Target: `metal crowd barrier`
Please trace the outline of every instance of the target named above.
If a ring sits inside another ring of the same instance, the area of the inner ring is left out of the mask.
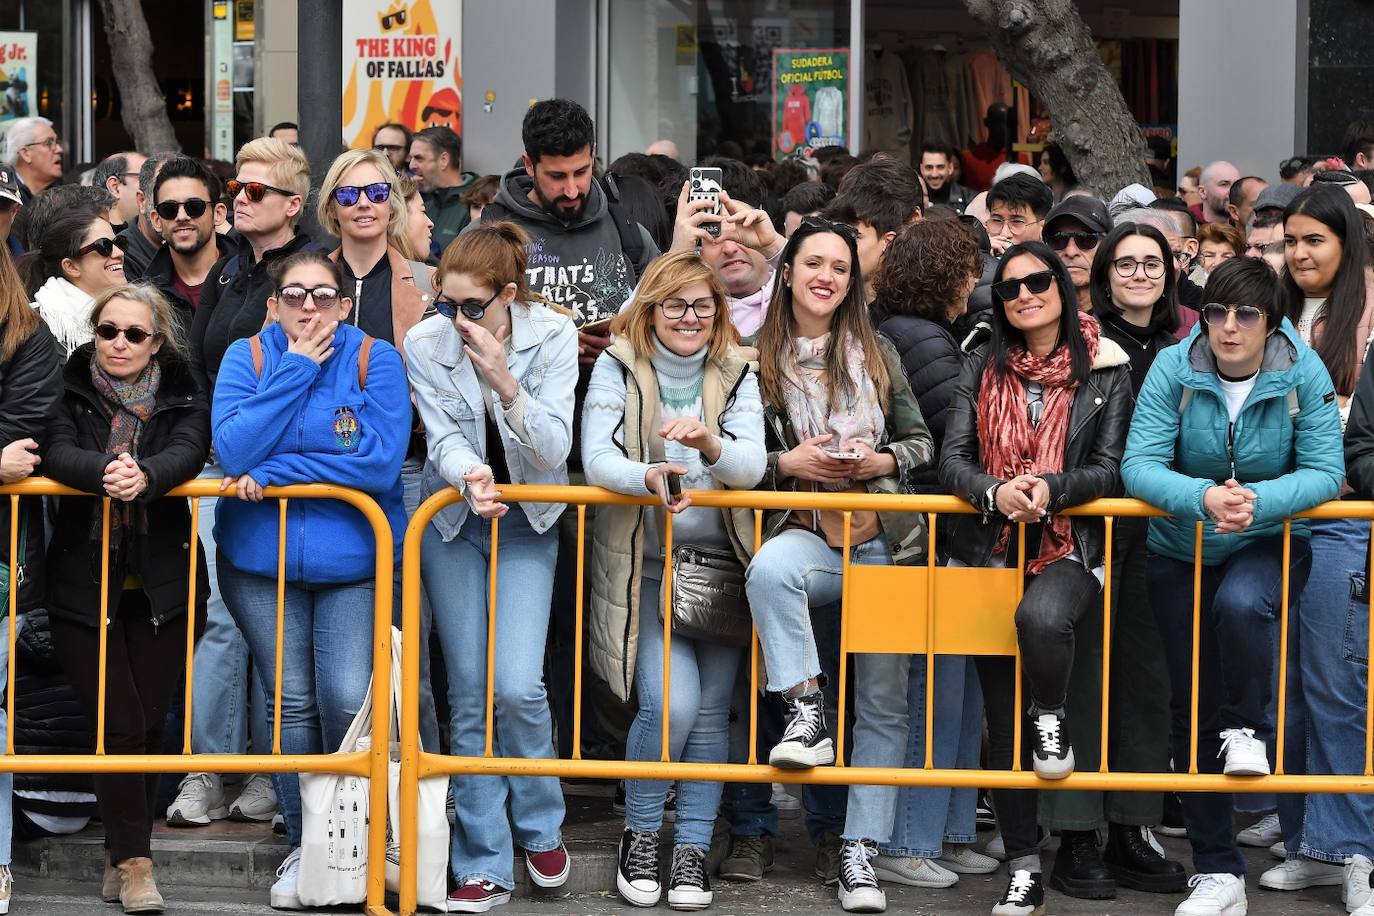
[[[475,774],[619,779],[642,778],[798,783],[1132,791],[1319,792],[1374,792],[1374,678],[1370,678],[1367,707],[1365,768],[1361,775],[1296,775],[1284,773],[1290,522],[1285,522],[1276,735],[1277,765],[1269,777],[1236,777],[1198,772],[1197,749],[1202,522],[1195,528],[1191,737],[1186,773],[1112,772],[1109,767],[1113,526],[1117,518],[1162,516],[1166,514],[1137,500],[1104,498],[1061,514],[1104,517],[1105,544],[1102,628],[1100,767],[1095,771],[1077,771],[1064,780],[1046,781],[1021,767],[1022,716],[1016,716],[1011,770],[934,768],[934,655],[1011,655],[1016,663],[1015,709],[1021,709],[1021,665],[1013,617],[1024,583],[1024,549],[1015,569],[851,565],[848,550],[853,511],[920,512],[927,515],[930,557],[934,557],[937,516],[974,513],[971,506],[953,496],[726,491],[689,491],[694,507],[754,509],[756,551],[761,537],[764,509],[834,510],[844,513],[844,552],[835,765],[805,770],[778,769],[758,762],[756,754],[759,651],[757,633],[751,641],[748,761],[742,765],[669,761],[671,650],[671,576],[663,576],[664,640],[661,759],[656,762],[582,759],[581,742],[587,507],[597,505],[657,505],[654,497],[630,497],[593,487],[502,485],[502,502],[566,503],[577,518],[577,531],[572,744],[572,759],[503,758],[493,755],[494,666],[499,633],[496,616],[500,521],[493,521],[489,581],[485,748],[481,757],[446,756],[418,749],[420,550],[424,530],[439,509],[463,499],[455,489],[434,494],[414,514],[406,532],[403,563],[403,659],[401,717],[400,913],[408,916],[416,910],[418,780],[430,776]],[[895,653],[926,655],[925,762],[921,768],[857,768],[844,764],[846,677],[849,653]],[[1300,515],[1312,519],[1357,518],[1374,521],[1374,501],[1333,501]],[[671,555],[673,516],[668,514],[663,537],[665,555]],[[1374,630],[1371,626],[1368,657],[1374,658]],[[1018,542],[1024,548],[1025,526],[1018,526]]]
[[[164,755],[108,755],[104,750],[106,653],[107,627],[100,628],[99,707],[95,755],[14,754],[17,586],[10,590],[7,637],[9,644],[7,696],[9,729],[0,771],[49,773],[316,772],[370,778],[369,859],[366,911],[370,916],[390,916],[384,904],[387,833],[387,765],[389,732],[393,561],[391,550],[378,550],[375,564],[376,590],[372,668],[373,712],[371,749],[365,752],[286,755],[281,753],[281,722],[287,502],[294,499],[333,499],[348,503],[361,512],[371,526],[378,544],[390,544],[393,536],[385,514],[371,497],[357,490],[331,485],[314,484],[264,488],[265,499],[279,499],[276,650],[272,753],[243,754],[193,754],[191,745],[195,626],[187,627],[185,706],[182,754]],[[0,497],[8,496],[11,511],[8,538],[12,583],[18,547],[19,500],[21,496],[93,496],[41,477],[32,479],[0,487]],[[190,573],[188,584],[188,605],[195,608],[200,498],[225,497],[219,490],[220,480],[194,480],[173,489],[166,498],[190,498]],[[109,576],[110,497],[104,496],[103,507],[101,579],[104,584]],[[108,620],[108,588],[101,588],[101,617]]]

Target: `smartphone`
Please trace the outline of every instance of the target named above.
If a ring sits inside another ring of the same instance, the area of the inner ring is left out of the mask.
[[[665,476],[668,494],[668,501],[669,505],[674,505],[681,499],[682,495],[681,479],[679,475],[668,471]]]
[[[716,215],[721,215],[720,194],[722,189],[723,173],[722,169],[717,167],[692,167],[689,172],[690,187],[689,192],[689,201],[711,200],[714,206],[711,212]],[[704,230],[714,237],[718,237],[721,231],[719,222],[710,222],[703,225]]]
[[[585,323],[577,329],[581,332],[597,336],[608,336],[610,325],[615,316],[608,316],[592,322]]]
[[[862,452],[856,449],[847,449],[827,447],[822,447],[825,454],[832,459],[849,461],[852,460],[862,460],[863,456]]]

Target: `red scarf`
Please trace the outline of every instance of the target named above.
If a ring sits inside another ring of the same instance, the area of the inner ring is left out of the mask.
[[[1008,353],[1008,372],[1000,373],[988,366],[983,374],[978,397],[978,432],[982,470],[1004,481],[1023,475],[1062,474],[1073,394],[1079,383],[1072,377],[1069,347],[1060,345],[1045,358],[1034,356],[1022,346],[1013,346]],[[1071,522],[1066,516],[1052,516],[1045,527],[1038,557],[1028,563],[1026,571],[1035,575],[1072,552]],[[1079,326],[1091,362],[1097,360],[1101,327],[1091,315],[1079,314]],[[1038,427],[1031,425],[1023,378],[1043,385],[1044,410]],[[998,551],[1006,551],[1011,525],[1006,525],[1000,533]]]

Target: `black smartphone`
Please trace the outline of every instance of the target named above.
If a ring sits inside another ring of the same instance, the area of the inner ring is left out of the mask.
[[[671,472],[666,472],[665,476],[668,494],[668,501],[670,505],[675,504],[679,501],[682,495],[681,479],[678,474]]]

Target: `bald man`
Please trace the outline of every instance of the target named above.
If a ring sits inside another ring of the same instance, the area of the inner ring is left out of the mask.
[[[672,140],[666,139],[660,139],[651,144],[645,151],[646,155],[654,155],[659,154],[664,155],[674,160],[680,161],[680,152],[678,147]]]
[[[1230,220],[1228,209],[1230,187],[1240,176],[1239,170],[1232,163],[1219,159],[1206,165],[1201,174],[1199,187],[1203,219],[1210,223],[1228,224]]]

